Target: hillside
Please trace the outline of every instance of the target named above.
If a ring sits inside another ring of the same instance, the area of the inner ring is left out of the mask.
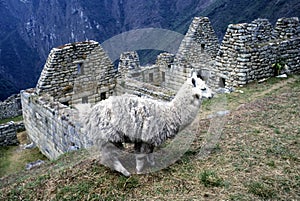
[[[229,23],[249,22],[257,18],[268,18],[273,24],[280,17],[300,16],[300,4],[298,0],[273,0],[253,1],[247,0],[243,1],[231,0],[175,0],[153,1],[142,0],[138,1],[130,0],[125,1],[121,0],[91,0],[87,1],[79,0],[68,1],[64,0],[51,1],[43,0],[0,0],[0,87],[0,100],[4,99],[13,93],[17,93],[20,89],[24,89],[35,86],[36,83],[49,52],[52,48],[66,43],[78,41],[83,41],[87,39],[95,40],[101,43],[115,35],[134,29],[154,27],[173,30],[181,33],[185,33],[193,17],[198,16],[208,16],[211,20],[213,27],[221,41],[226,29]]]
[[[134,175],[128,178],[98,164],[97,160],[89,158],[88,152],[84,151],[67,154],[56,161],[50,162],[38,169],[1,178],[0,183],[0,200],[129,200],[133,199],[160,200],[184,200],[188,199],[205,200],[296,200],[300,199],[300,157],[299,147],[300,123],[299,119],[300,103],[300,75],[295,75],[285,79],[272,78],[262,83],[252,83],[234,93],[219,96],[203,104],[200,120],[195,126],[198,130],[197,136],[192,145],[181,159],[167,168],[147,175]],[[220,139],[208,157],[200,160],[198,154],[203,147],[202,143],[207,137],[207,131],[209,127],[209,120],[206,116],[213,113],[219,102],[227,100],[226,109],[230,110]]]

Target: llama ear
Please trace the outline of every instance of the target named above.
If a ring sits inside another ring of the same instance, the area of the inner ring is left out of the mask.
[[[197,78],[197,72],[193,71],[195,72],[192,72],[192,76],[190,77],[194,78]]]
[[[196,86],[196,81],[193,77],[192,79],[192,83],[195,88]]]
[[[191,77],[197,78],[197,73],[193,68],[191,71]]]

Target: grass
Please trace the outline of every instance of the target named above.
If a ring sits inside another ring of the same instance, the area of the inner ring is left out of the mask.
[[[264,199],[270,199],[275,197],[276,195],[276,193],[274,189],[268,185],[265,184],[261,182],[252,182],[247,185],[248,191],[248,192],[258,196]]]
[[[201,130],[198,130],[197,136],[187,152],[175,163],[162,170],[144,175],[133,175],[128,178],[99,164],[97,160],[90,158],[87,151],[83,150],[63,155],[58,160],[49,162],[40,168],[33,171],[17,173],[0,179],[0,200],[143,200],[256,200],[300,200],[300,152],[299,148],[300,124],[298,111],[300,111],[300,76],[296,75],[286,80],[270,79],[264,83],[252,83],[241,89],[244,93],[234,93],[227,95],[227,108],[231,111],[226,121],[222,135],[212,152],[206,159],[198,159],[198,153],[201,148],[211,121],[205,117],[214,110],[212,102],[205,102],[199,124]],[[222,97],[216,97],[222,100]]]
[[[18,122],[23,120],[23,116],[21,115],[16,117],[4,119],[0,119],[0,124],[4,124],[10,122],[11,121]]]
[[[204,170],[204,171],[200,173],[199,178],[200,178],[200,182],[206,187],[220,187],[224,185],[223,183],[223,179],[218,176],[217,175],[214,171],[208,170]]]
[[[2,177],[6,175],[16,173],[21,171],[24,170],[27,163],[35,161],[39,159],[44,160],[46,160],[45,156],[43,156],[37,148],[28,150],[23,150],[21,147],[17,146],[10,146],[6,147],[0,147],[0,177]],[[23,132],[22,133],[18,133],[18,138],[21,144],[23,144],[26,140],[26,134],[27,133]]]

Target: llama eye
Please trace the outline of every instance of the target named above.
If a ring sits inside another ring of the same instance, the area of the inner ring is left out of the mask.
[[[200,90],[205,91],[206,91],[206,88],[203,88]]]
[[[200,99],[200,96],[197,94],[196,94],[193,96],[197,99]]]
[[[193,77],[192,79],[192,83],[195,88],[196,86],[196,81]]]

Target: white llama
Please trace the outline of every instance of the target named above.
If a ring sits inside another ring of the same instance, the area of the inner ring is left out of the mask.
[[[110,97],[106,100],[100,102],[88,110],[84,109],[80,116],[83,126],[83,130],[90,141],[90,145],[98,145],[101,153],[101,163],[121,173],[126,176],[130,176],[130,172],[123,166],[118,157],[122,143],[134,143],[136,158],[136,169],[137,173],[141,173],[146,159],[153,165],[154,161],[152,154],[154,147],[161,145],[168,139],[173,137],[184,128],[192,122],[198,113],[201,105],[201,98],[213,98],[213,93],[206,85],[204,81],[197,77],[195,72],[190,79],[189,77],[171,102],[165,102],[148,99],[126,94],[121,96],[114,96]],[[83,110],[78,107],[80,112]]]

